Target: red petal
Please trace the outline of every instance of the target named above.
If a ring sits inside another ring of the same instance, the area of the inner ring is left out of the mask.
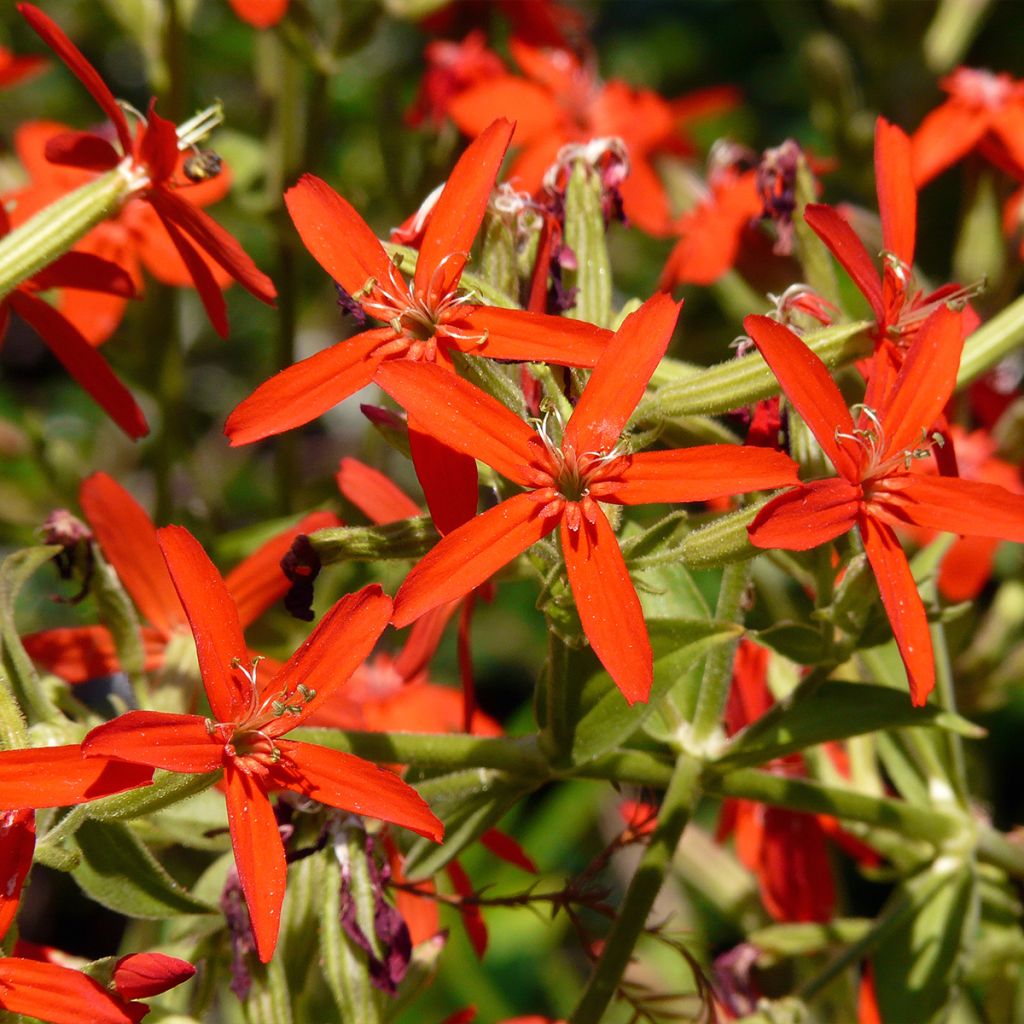
[[[148,515],[131,494],[105,473],[99,472],[87,478],[80,487],[79,498],[84,513],[106,558],[117,572],[121,581],[149,623],[168,636],[186,624],[185,614],[165,562],[154,525]]]
[[[413,284],[415,292],[432,300],[448,293],[459,280],[484,215],[493,186],[512,135],[513,124],[503,118],[495,121],[468,147],[456,164],[431,213],[420,249]]]
[[[97,982],[81,972],[55,964],[20,958],[9,957],[0,959],[0,1006],[11,1013],[22,1014],[54,1024],[81,1024],[84,1020],[92,1024],[137,1024],[149,1009],[143,1004],[130,1005],[107,991]]]
[[[885,448],[883,457],[893,456],[921,443],[923,433],[932,428],[954,389],[963,345],[960,314],[941,305],[920,328],[910,347],[886,402],[876,410],[882,423]]]
[[[146,194],[146,199],[157,211],[165,221],[171,220],[182,230],[208,255],[255,297],[272,306],[277,293],[272,281],[259,269],[236,240],[204,212],[176,193],[164,187],[154,187]]]
[[[478,958],[483,958],[488,944],[488,931],[479,904],[475,901],[476,895],[470,878],[456,860],[451,860],[445,868],[454,889],[462,901],[457,907],[469,940]]]
[[[108,630],[102,626],[60,628],[42,631],[23,637],[22,641],[26,651],[33,660],[72,685],[79,684],[96,677],[112,674],[121,670],[114,641]],[[142,632],[145,655],[144,671],[152,671],[162,666],[166,639],[165,634],[144,626]]]
[[[157,995],[185,982],[196,973],[196,968],[186,961],[160,953],[149,952],[124,956],[117,961],[113,973],[113,981],[118,994],[124,999],[141,999]]]
[[[371,278],[381,283],[390,281],[393,271],[393,264],[376,236],[352,206],[319,178],[305,173],[296,185],[285,193],[286,206],[305,247],[332,279],[353,296],[359,292]]]
[[[783,493],[760,510],[748,530],[750,542],[760,548],[781,548],[787,550],[808,550],[834,539],[850,530],[855,524],[861,501],[861,489],[840,477],[812,482]]]
[[[881,323],[885,317],[885,311],[880,274],[863,244],[847,221],[832,207],[819,204],[809,204],[805,207],[804,216],[807,223],[823,241],[846,271],[869,303],[876,319]]]
[[[17,912],[24,881],[32,865],[35,845],[35,815],[32,809],[0,811],[0,938],[6,934]]]
[[[65,131],[46,140],[44,152],[47,161],[56,165],[69,166],[91,171],[100,172],[112,169],[120,162],[121,156],[107,140],[91,132]]]
[[[301,713],[285,715],[267,727],[268,734],[279,735],[297,726],[336,689],[344,684],[368,656],[391,619],[392,600],[375,584],[341,598],[324,616],[313,632],[262,690],[261,696],[265,698],[281,692],[293,693],[301,683],[316,693],[316,699],[308,701]]]
[[[393,329],[384,328],[364,332],[351,339],[337,343],[283,370],[261,385],[232,411],[223,429],[233,446],[247,444],[294,428],[309,422],[371,382],[377,369],[378,361],[372,354],[383,340],[394,337]]]
[[[272,957],[276,946],[280,924],[280,914],[286,887],[287,868],[282,840],[272,806],[266,792],[255,778],[230,760],[226,764],[225,788],[229,824],[235,860],[240,882],[245,895],[259,959],[266,964]]]
[[[824,452],[842,476],[855,480],[858,474],[858,465],[836,438],[837,433],[852,434],[854,425],[845,401],[821,359],[796,335],[786,327],[765,316],[749,316],[744,319],[744,327],[779,381],[784,392],[814,434]]]
[[[131,276],[117,264],[90,253],[73,251],[65,253],[31,278],[33,286],[40,290],[44,290],[55,287],[80,289],[128,298],[135,298],[135,289]]]
[[[149,711],[130,711],[93,729],[81,744],[87,758],[103,757],[183,773],[205,773],[221,769],[223,762],[223,745],[210,736],[205,718],[193,715],[183,715]]]
[[[485,334],[484,342],[463,346],[471,354],[506,360],[541,362],[574,367],[594,367],[613,337],[612,332],[585,322],[566,317],[516,310],[480,306],[467,308],[464,313],[468,334]]]
[[[973,149],[988,130],[991,119],[987,112],[978,111],[955,101],[948,101],[927,115],[912,136],[911,147],[915,185],[920,188]]]
[[[935,684],[933,649],[925,611],[905,555],[891,527],[866,514],[859,517],[858,525],[866,552],[907,673],[912,701],[915,706],[923,706]]]
[[[520,844],[511,836],[495,828],[489,828],[480,837],[481,844],[492,853],[504,861],[518,867],[527,872],[538,874],[538,869],[535,863],[525,852]]]
[[[766,448],[728,445],[722,444],[670,451],[644,452],[629,457],[614,490],[600,500],[624,504],[669,503],[698,501],[757,490],[798,485],[797,464],[786,455]]]
[[[48,63],[47,59],[37,56],[17,56],[4,47],[0,47],[0,87],[6,88],[33,76],[45,69]]]
[[[763,833],[757,865],[753,865],[760,883],[762,900],[770,915],[777,921],[792,922],[825,922],[831,920],[835,907],[835,890],[825,836],[815,817],[780,808],[764,807],[763,812]]]
[[[19,11],[33,29],[83,84],[114,126],[124,154],[133,153],[133,142],[126,117],[109,89],[83,55],[53,20],[33,5],[21,2],[17,6]]]
[[[316,512],[306,516],[292,527],[278,533],[247,557],[225,577],[224,583],[236,606],[239,621],[243,629],[253,622],[274,603],[284,597],[292,585],[281,569],[280,562],[290,549],[293,542],[299,535],[308,534],[318,530],[342,525],[340,519],[331,512]]]
[[[412,461],[432,518],[440,534],[450,533],[475,515],[478,501],[478,478],[475,458],[450,447],[419,428],[416,418],[410,414],[408,422],[408,434]]]
[[[652,374],[663,356],[671,339],[682,303],[673,301],[666,293],[658,293],[629,315],[613,337],[590,377],[566,427],[562,444],[564,451],[571,447],[578,451],[608,451],[619,439],[627,421],[642,397]]]
[[[966,479],[914,474],[893,480],[894,488],[878,492],[875,499],[884,509],[894,505],[899,519],[931,529],[974,536],[1024,542],[1024,496],[1013,494],[1000,486]]]
[[[1019,179],[1020,169],[1024,167],[1024,117],[1024,111],[1019,101],[1006,104],[992,119],[992,130],[1002,144],[1010,163],[1014,168],[1014,176]]]
[[[413,625],[402,649],[394,661],[394,669],[402,679],[408,682],[414,680],[421,673],[426,671],[427,665],[437,650],[445,627],[462,605],[461,599],[437,607],[419,617]]]
[[[155,186],[163,184],[174,172],[177,166],[179,156],[177,135],[175,126],[172,122],[161,117],[155,112],[155,100],[151,100],[147,114],[146,125],[142,133],[138,156],[147,168],[151,182]]]
[[[647,159],[639,157],[631,157],[629,171],[620,188],[624,211],[629,223],[641,230],[656,237],[664,237],[670,233],[671,221],[668,197],[659,177]]]
[[[909,266],[913,263],[915,245],[917,197],[913,179],[910,142],[903,130],[880,117],[876,120],[875,149],[875,167],[880,215],[882,220],[884,247]]]
[[[554,130],[563,117],[560,107],[547,90],[535,84],[513,76],[496,76],[455,96],[449,104],[448,113],[463,132],[470,136],[480,135],[496,118],[508,116],[515,119],[514,143],[524,147],[544,134]]]
[[[394,773],[355,756],[310,744],[281,740],[278,744],[282,752],[281,760],[271,766],[269,774],[274,783],[301,793],[316,801],[351,812],[391,822],[438,842],[443,838],[444,827],[417,792]]]
[[[236,608],[219,573],[197,540],[184,527],[168,526],[158,530],[158,539],[172,579],[188,618],[195,640],[201,675],[215,718],[221,722],[235,721],[248,705],[251,697],[248,686],[240,681],[241,673],[233,670],[232,661],[248,666],[248,654]]]
[[[431,609],[463,596],[554,529],[558,522],[558,516],[542,517],[538,503],[528,494],[520,494],[479,515],[441,540],[411,571],[396,595],[393,623],[398,628],[408,625]]]
[[[647,700],[653,678],[653,658],[640,604],[613,532],[603,512],[599,510],[592,525],[584,518],[576,532],[570,531],[563,518],[560,532],[568,577],[582,625],[593,649],[629,704]]]
[[[420,507],[389,479],[377,470],[351,457],[343,457],[340,462],[336,478],[340,492],[369,519],[374,523],[383,524],[419,516],[421,512]]]
[[[435,365],[401,360],[390,360],[381,364],[376,380],[380,387],[404,407],[420,428],[459,451],[481,460],[514,482],[527,487],[531,479],[526,466],[534,458],[530,443],[537,435],[530,427],[500,402],[456,375]]]
[[[74,327],[53,307],[18,290],[9,296],[11,306],[37,333],[69,373],[129,437],[136,439],[147,434],[149,429],[141,410],[128,390],[115,375],[103,358]]]
[[[124,764],[101,757],[84,757],[81,745],[71,745],[0,751],[0,810],[74,805],[150,784],[153,769],[137,764]]]

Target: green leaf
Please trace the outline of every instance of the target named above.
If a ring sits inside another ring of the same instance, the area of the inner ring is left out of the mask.
[[[820,743],[847,738],[884,729],[920,726],[936,726],[972,738],[984,735],[984,731],[960,716],[933,705],[915,709],[906,693],[887,687],[865,683],[841,681],[827,681],[809,689],[799,688],[732,739],[716,762],[719,767],[750,767]]]
[[[217,913],[216,908],[194,897],[171,877],[127,826],[86,820],[78,829],[71,841],[81,854],[81,864],[71,873],[83,891],[101,905],[130,917],[157,920],[165,919],[181,914]]]
[[[901,914],[876,947],[872,956],[876,996],[883,1021],[913,1021],[917,1024],[924,1024],[945,1019],[945,1010],[956,993],[959,963],[966,947],[972,938],[976,922],[976,892],[974,872],[970,866],[959,866],[949,871],[946,858],[940,858],[930,869],[908,880],[893,895],[893,901],[907,900],[908,912]],[[936,875],[945,869],[945,877],[937,880]]]
[[[690,667],[716,645],[735,638],[741,628],[730,623],[692,619],[653,620],[648,626],[654,657],[654,679],[649,702],[629,706],[607,672],[602,670],[590,676],[574,696],[576,705],[568,713],[577,721],[571,751],[572,764],[579,765],[594,759],[622,744],[639,726]]]
[[[171,806],[191,796],[203,792],[219,780],[221,773],[187,774],[157,771],[152,785],[97,800],[88,806],[88,817],[98,821],[123,821],[144,816]]]
[[[836,946],[846,945],[859,940],[868,933],[872,925],[871,918],[840,918],[826,923],[789,923],[773,924],[756,930],[748,936],[747,941],[770,956],[781,958],[810,955],[822,952]]]
[[[814,665],[825,664],[833,659],[820,630],[801,623],[791,622],[780,622],[764,630],[751,631],[751,637],[759,643],[776,651],[792,661],[802,665]]]
[[[134,683],[141,681],[144,669],[145,655],[140,629],[139,619],[133,603],[124,588],[116,572],[106,561],[97,545],[93,545],[93,554],[95,566],[90,588],[97,605],[100,618],[112,635],[120,666]]]

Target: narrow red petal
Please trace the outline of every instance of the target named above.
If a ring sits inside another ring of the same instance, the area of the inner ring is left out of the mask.
[[[244,629],[287,593],[291,584],[281,569],[280,563],[297,537],[318,530],[342,525],[340,519],[332,512],[315,512],[304,517],[293,526],[276,534],[234,568],[223,580],[236,606],[239,621]]]
[[[5,936],[17,913],[24,882],[32,866],[35,846],[35,815],[33,809],[19,809],[0,812],[0,936]]]
[[[513,124],[499,117],[474,140],[459,159],[432,210],[420,248],[413,283],[416,294],[432,297],[444,295],[458,282],[484,215],[493,186],[512,135]]]
[[[524,146],[554,129],[563,116],[555,99],[547,90],[535,84],[513,76],[495,76],[458,94],[450,102],[448,112],[460,129],[469,136],[479,136],[495,119],[514,111],[516,120],[513,139],[517,146]]]
[[[158,530],[158,539],[172,579],[188,618],[195,640],[200,669],[211,708],[219,722],[233,721],[248,704],[250,695],[240,680],[242,674],[232,669],[232,662],[236,661],[247,667],[248,654],[236,608],[219,573],[197,540],[184,527],[168,526]]]
[[[539,504],[528,494],[520,494],[479,515],[442,539],[411,571],[396,595],[393,623],[398,628],[408,625],[429,610],[463,596],[555,528],[559,517],[541,517]]]
[[[960,314],[941,305],[918,330],[885,403],[877,411],[882,423],[886,457],[893,456],[921,443],[923,436],[932,429],[955,388],[963,345]]]
[[[159,116],[155,110],[155,100],[151,100],[147,114],[145,127],[142,133],[138,156],[148,169],[151,182],[155,185],[163,184],[174,172],[177,166],[179,157],[177,135],[175,125],[170,121]]]
[[[91,253],[72,251],[62,255],[32,277],[32,285],[40,290],[57,287],[80,289],[128,298],[135,297],[135,288],[130,275],[119,265]]]
[[[371,278],[382,283],[390,280],[393,264],[376,236],[352,206],[319,178],[305,173],[296,185],[285,193],[286,206],[304,245],[329,276],[351,294],[357,294]]]
[[[0,810],[65,806],[86,802],[150,784],[153,769],[137,764],[123,764],[104,757],[84,757],[81,745],[70,745],[0,751]]]
[[[594,651],[629,704],[647,700],[653,679],[653,657],[640,603],[619,549],[617,540],[603,513],[599,509],[592,525],[584,518],[576,532],[570,531],[563,518],[560,533],[569,581],[583,628]]]
[[[911,137],[912,166],[916,185],[919,189],[973,149],[989,129],[990,119],[989,114],[968,107],[955,101],[948,101],[927,115]]]
[[[73,685],[101,676],[108,675],[121,670],[113,637],[104,626],[68,627],[41,631],[21,638],[25,649],[33,661],[43,666],[50,672]],[[162,664],[166,638],[165,634],[144,626],[142,631],[145,653],[144,671],[152,671]]]
[[[830,541],[847,532],[854,526],[861,500],[861,489],[840,477],[812,482],[781,494],[761,509],[748,529],[750,542],[760,548],[780,548],[786,550],[808,550]]]
[[[537,436],[529,426],[499,401],[456,375],[435,365],[401,360],[390,360],[381,364],[376,380],[385,391],[405,408],[420,428],[459,451],[481,460],[514,482],[526,486],[531,482],[526,466],[534,456],[529,442]]]
[[[285,715],[267,728],[276,736],[297,726],[338,688],[344,685],[371,652],[391,618],[392,602],[379,586],[375,584],[341,598],[324,616],[313,632],[262,690],[264,697],[283,692],[291,694],[301,684],[316,692],[316,697],[306,703],[301,713]]]
[[[682,303],[676,302],[666,293],[658,293],[629,315],[615,334],[594,370],[566,426],[562,448],[573,447],[577,452],[609,450],[619,439],[626,423],[643,395],[651,376],[665,352],[671,339]]]
[[[849,275],[869,303],[876,319],[880,322],[884,320],[885,312],[880,275],[864,245],[846,220],[832,207],[821,204],[807,204],[804,213],[805,220],[830,250]]]
[[[909,266],[913,263],[915,245],[917,196],[913,179],[910,141],[903,130],[880,117],[876,120],[875,147],[875,164],[879,209],[882,221],[884,247]]]
[[[859,518],[858,525],[865,551],[876,579],[883,604],[890,622],[897,645],[907,673],[912,701],[915,706],[923,706],[935,684],[933,649],[925,611],[905,555],[893,530],[866,513]]]
[[[623,504],[670,503],[698,501],[759,490],[798,485],[797,464],[785,454],[765,448],[722,444],[667,451],[643,452],[630,456],[613,491],[601,496],[601,500]]]
[[[88,759],[107,758],[182,773],[205,773],[221,769],[223,761],[223,744],[216,741],[209,733],[205,718],[194,715],[184,715],[147,711],[130,711],[93,729],[82,742],[82,749]]]
[[[479,905],[475,900],[476,894],[469,876],[457,861],[452,860],[445,866],[445,870],[457,895],[461,898],[462,902],[457,906],[462,922],[474,951],[478,958],[483,958],[488,944],[488,930]]]
[[[458,599],[435,608],[419,617],[412,626],[402,650],[394,660],[394,669],[405,682],[413,681],[421,673],[425,671],[430,660],[436,652],[445,628],[453,616],[462,606],[462,600]]]
[[[146,512],[130,493],[105,473],[98,472],[86,479],[80,487],[79,498],[83,511],[106,558],[116,571],[122,583],[150,624],[168,635],[186,624],[183,608],[166,565],[154,525]]]
[[[235,408],[227,419],[224,430],[233,446],[247,444],[294,428],[309,422],[371,382],[379,362],[372,354],[383,340],[395,336],[390,327],[365,332],[351,339],[337,343],[287,368],[265,382]]]
[[[196,968],[187,961],[161,953],[149,952],[126,955],[118,960],[113,970],[113,981],[118,994],[124,999],[142,999],[160,994],[186,981],[196,974]]]
[[[483,343],[465,345],[466,351],[495,359],[549,363],[557,365],[588,368],[595,366],[613,337],[612,332],[585,322],[566,317],[493,307],[467,307],[464,317],[469,335],[484,334]]]
[[[51,164],[75,167],[80,169],[98,172],[110,170],[120,162],[121,156],[109,142],[92,132],[66,131],[47,139],[44,150],[46,158]]]
[[[44,42],[68,67],[83,84],[114,126],[124,154],[133,153],[133,141],[125,115],[110,90],[81,52],[71,41],[54,21],[30,3],[19,3],[16,8]]]
[[[455,449],[420,428],[416,416],[410,415],[408,421],[408,432],[410,452],[417,477],[421,485],[429,512],[439,532],[443,535],[451,532],[472,518],[476,513],[478,501],[478,477],[475,458]]]
[[[183,231],[209,256],[256,298],[272,306],[277,293],[273,283],[255,264],[234,237],[222,228],[202,210],[166,187],[153,187],[146,195],[147,200],[165,220],[171,220]]]
[[[339,489],[346,499],[356,506],[372,523],[383,524],[419,516],[421,512],[420,506],[405,494],[396,484],[377,470],[351,457],[343,457],[340,462],[336,478]]]
[[[894,506],[900,519],[925,528],[973,536],[1024,542],[1024,496],[1012,493],[998,485],[958,478],[913,474],[893,482],[896,486],[878,494],[876,500],[885,507]]]
[[[125,433],[134,440],[146,435],[149,429],[141,410],[128,390],[115,375],[103,358],[68,320],[50,305],[21,291],[16,291],[9,296],[10,305],[38,334],[69,373]]]
[[[779,381],[784,392],[816,437],[823,451],[841,475],[850,479],[857,477],[858,466],[836,438],[837,433],[852,434],[854,425],[845,401],[823,362],[801,339],[788,328],[765,316],[749,316],[744,319],[744,327]]]
[[[443,838],[444,828],[420,795],[393,772],[352,755],[305,743],[282,740],[278,743],[283,756],[270,770],[270,776],[274,783],[299,792],[316,801],[348,811],[394,823],[438,842]]]
[[[148,1010],[143,1004],[131,1005],[109,992],[96,981],[79,971],[51,963],[28,959],[9,957],[0,959],[0,1008],[54,1024],[81,1024],[84,1020],[92,1024],[136,1024]]]
[[[267,794],[255,778],[229,760],[225,774],[225,787],[229,825],[237,870],[248,908],[258,956],[266,964],[272,957],[276,946],[280,924],[280,915],[286,887],[287,866],[277,821]]]
[[[526,853],[521,846],[512,836],[495,828],[489,828],[480,837],[480,841],[483,846],[500,859],[516,866],[527,872],[537,874],[539,870],[536,864]]]

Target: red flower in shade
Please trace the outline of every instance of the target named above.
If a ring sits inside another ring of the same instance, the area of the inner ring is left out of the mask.
[[[0,88],[7,88],[32,77],[39,73],[46,67],[47,61],[43,58],[33,55],[17,55],[5,47],[0,46]]]
[[[356,757],[281,737],[304,722],[316,706],[339,688],[369,653],[391,616],[391,600],[375,585],[337,601],[302,647],[263,685],[257,681],[257,660],[250,661],[234,603],[220,576],[196,540],[182,527],[167,527],[158,531],[160,544],[195,637],[201,672],[213,717],[132,711],[90,732],[82,746],[87,753],[189,774],[224,770],[229,824],[240,881],[247,901],[258,953],[263,963],[270,960],[276,944],[286,876],[284,849],[269,796],[271,789],[291,789],[321,803],[400,824],[439,841],[444,829],[417,793],[394,774]]]
[[[1004,73],[997,74],[987,70],[960,67],[940,82],[941,88],[949,94],[949,99],[926,116],[912,137],[913,179],[918,188],[976,149],[997,166],[1017,178],[1024,178],[1024,83]]]
[[[733,89],[712,88],[669,103],[651,90],[635,89],[621,81],[600,82],[590,64],[582,62],[567,50],[542,50],[513,38],[510,42],[511,53],[527,78],[507,74],[490,77],[457,95],[450,103],[450,114],[458,126],[471,137],[480,134],[496,116],[516,116],[515,142],[523,148],[509,174],[518,186],[535,193],[541,188],[545,172],[565,144],[615,135],[626,142],[631,168],[620,189],[627,218],[649,233],[664,235],[670,227],[669,200],[651,161],[656,152],[693,152],[682,131],[689,121],[734,107],[738,97]]]
[[[130,393],[91,344],[67,318],[36,294],[54,287],[83,289],[90,298],[113,295],[125,299],[135,294],[130,277],[119,267],[95,254],[70,252],[61,256],[36,274],[24,281],[0,301],[0,344],[3,340],[11,310],[34,329],[40,338],[71,375],[129,437],[136,439],[148,433],[148,426],[141,410]],[[8,233],[9,226],[6,213],[0,205],[0,238]]]
[[[452,349],[501,359],[541,361],[592,367],[611,333],[584,323],[547,315],[474,305],[458,284],[512,131],[509,121],[497,121],[471,144],[458,162],[430,213],[411,286],[354,209],[320,180],[307,174],[286,195],[286,205],[306,246],[320,264],[366,313],[389,326],[369,330],[305,359],[265,382],[230,414],[224,430],[234,445],[248,443],[305,424],[374,380],[387,391],[387,379],[380,369],[403,360],[419,367],[437,361],[447,366]],[[476,509],[476,470],[473,461],[453,454],[418,430],[414,418],[409,427],[412,455],[432,513],[442,532],[468,519]]]
[[[144,124],[133,134],[123,109],[83,55],[52,20],[31,4],[20,3],[17,8],[33,29],[80,80],[113,124],[121,151],[100,135],[74,131],[50,140],[45,153],[51,162],[98,172],[119,168],[131,184],[129,195],[143,199],[152,207],[183,263],[187,267],[215,329],[224,337],[228,331],[224,298],[200,251],[219,265],[258,299],[272,305],[276,292],[272,283],[255,265],[235,239],[193,204],[179,195],[175,175],[179,165],[179,145],[186,149],[192,142],[180,140],[175,126],[157,115],[152,102]]]
[[[6,933],[16,914],[23,885],[32,864],[35,845],[35,819],[33,809],[23,809],[0,810],[0,937]]]
[[[558,443],[527,425],[503,405],[453,374],[396,363],[386,365],[386,388],[417,420],[447,443],[487,464],[525,490],[448,534],[411,572],[396,596],[394,623],[405,626],[427,611],[467,592],[558,527],[568,575],[584,629],[595,651],[629,702],[647,698],[652,679],[652,656],[640,605],[611,527],[599,503],[628,504],[696,501],[727,494],[786,485],[794,481],[795,465],[786,455],[764,449],[721,445],[629,455],[621,452],[620,435],[671,339],[680,306],[661,293],[627,318],[596,366]]]
[[[188,635],[188,620],[164,561],[153,522],[131,494],[105,473],[96,473],[82,483],[79,494],[81,506],[103,553],[149,625],[141,627],[146,656],[145,671],[154,671],[163,666],[166,648],[175,636]],[[341,524],[333,513],[320,512],[307,515],[296,525],[274,536],[226,575],[225,584],[237,608],[240,623],[245,629],[288,591],[290,583],[280,568],[280,561],[298,535]],[[25,636],[23,643],[30,657],[73,685],[121,670],[113,638],[105,626],[54,628]]]
[[[153,206],[141,198],[128,199],[115,214],[92,229],[74,246],[74,252],[88,252],[117,264],[128,273],[137,293],[143,292],[143,267],[160,282],[177,287],[194,287],[192,272],[179,254]],[[29,184],[3,197],[10,208],[12,224],[15,228],[46,206],[95,178],[92,170],[49,162],[46,155],[49,140],[70,133],[66,125],[50,121],[30,121],[16,128],[13,149],[29,177]],[[126,296],[85,292],[70,284],[60,289],[56,306],[94,346],[103,343],[120,325],[127,303]],[[183,173],[189,154],[179,153],[173,178],[178,195],[196,207],[205,207],[227,196],[231,182],[230,170],[224,164],[216,176],[193,184]],[[199,250],[199,256],[220,288],[225,288],[233,277]]]
[[[149,1008],[136,1000],[159,994],[186,981],[195,974],[195,966],[177,958],[157,953],[130,954],[119,959],[114,967],[111,980],[113,991],[85,974],[48,958],[49,950],[19,942],[14,951],[30,955],[0,959],[0,1008],[54,1024],[136,1024],[148,1014]]]
[[[867,250],[846,219],[835,208],[822,204],[808,204],[804,214],[807,222],[832,252],[867,300],[876,319],[875,333],[876,352],[881,351],[885,358],[874,362],[873,373],[886,373],[891,380],[901,365],[907,346],[922,323],[939,304],[965,296],[969,292],[955,284],[944,285],[926,297],[915,285],[912,271],[916,236],[917,198],[911,168],[910,142],[900,128],[878,117],[875,136],[875,168],[884,247],[882,272],[878,272]],[[969,311],[963,319],[963,331],[968,334],[978,323],[976,315]]]
[[[924,608],[893,527],[907,524],[974,535],[1024,541],[1024,498],[992,484],[911,472],[912,461],[930,453],[929,434],[954,388],[963,342],[959,315],[942,306],[921,326],[891,387],[875,383],[881,378],[872,373],[856,422],[822,361],[791,331],[765,316],[748,316],[743,324],[777,377],[787,397],[807,423],[839,476],[808,482],[779,496],[761,510],[748,530],[752,543],[759,547],[805,550],[830,541],[857,526],[907,672],[913,704],[923,705],[934,685],[932,646]]]

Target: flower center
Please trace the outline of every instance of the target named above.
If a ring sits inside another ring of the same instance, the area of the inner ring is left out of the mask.
[[[862,483],[890,476],[895,472],[908,472],[913,461],[929,457],[935,447],[943,447],[945,440],[938,431],[929,435],[926,429],[922,428],[919,444],[887,455],[887,444],[883,425],[877,413],[868,406],[858,404],[851,407],[851,412],[858,413],[858,425],[850,434],[836,430],[834,436],[837,443],[853,443],[857,449],[857,458]]]

